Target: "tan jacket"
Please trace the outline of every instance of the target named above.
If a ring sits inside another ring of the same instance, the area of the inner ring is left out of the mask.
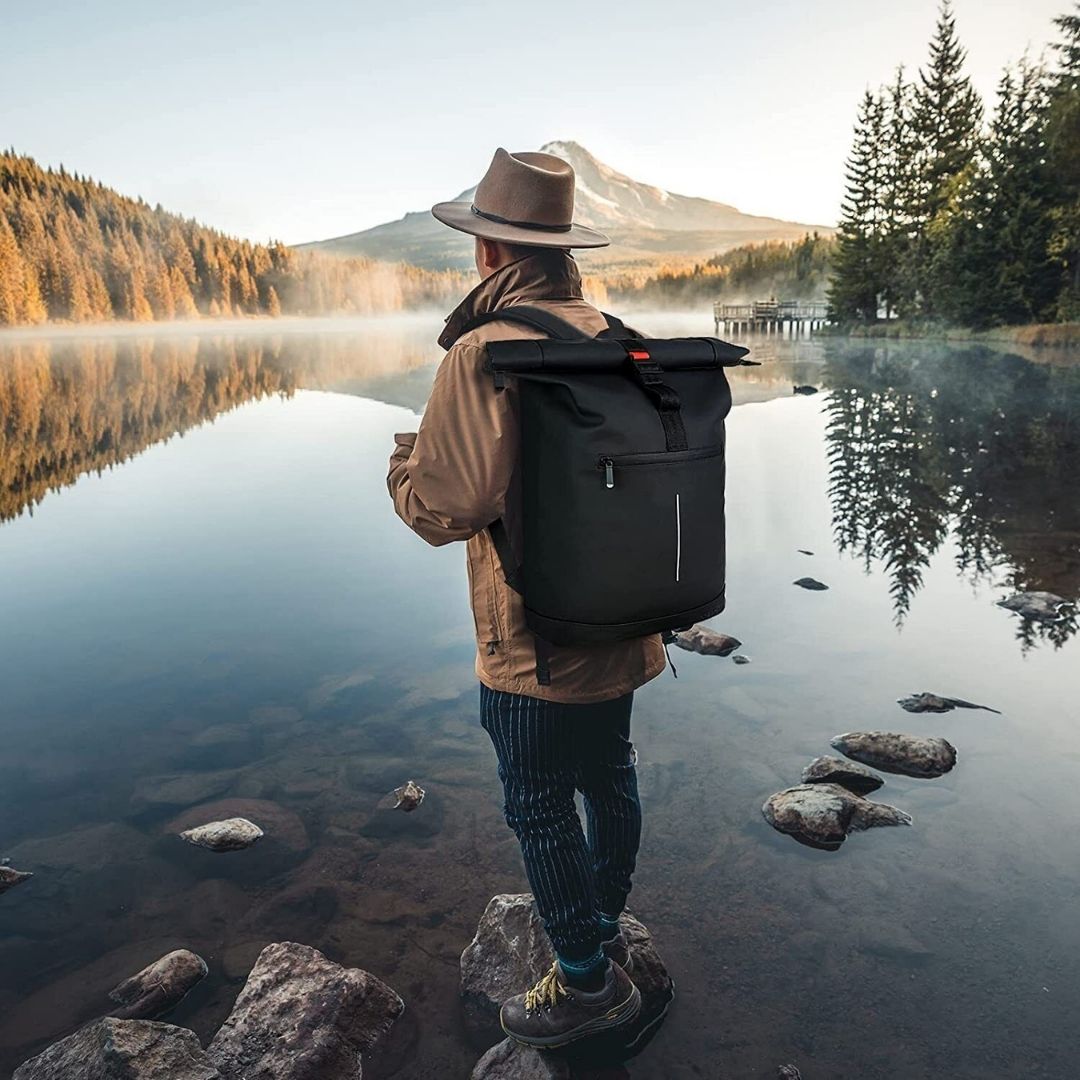
[[[418,433],[397,434],[387,483],[398,516],[423,539],[435,546],[465,540],[471,597],[478,647],[475,673],[490,688],[565,703],[587,703],[622,696],[658,675],[666,666],[659,635],[613,644],[566,647],[550,646],[550,684],[541,686],[537,681],[534,637],[526,626],[522,597],[507,585],[486,526],[502,516],[520,559],[521,551],[517,389],[512,378],[500,392],[483,368],[487,340],[541,338],[540,333],[515,322],[490,322],[457,338],[462,328],[474,316],[522,302],[542,307],[594,335],[607,326],[601,312],[583,299],[579,272],[573,258],[559,251],[543,256],[531,256],[502,268],[479,284],[449,317],[440,344],[450,349],[440,365]]]

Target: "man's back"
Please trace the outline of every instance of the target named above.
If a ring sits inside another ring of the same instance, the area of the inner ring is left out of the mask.
[[[511,378],[504,390],[496,390],[490,373],[484,370],[484,349],[488,341],[542,337],[541,333],[515,322],[495,320],[461,333],[475,317],[523,303],[543,308],[594,336],[607,326],[604,316],[583,298],[579,271],[573,258],[559,250],[520,258],[490,275],[451,314],[439,343],[450,349],[440,367],[416,444],[406,436],[400,437],[388,481],[398,513],[414,531],[433,544],[466,539],[471,602],[477,639],[476,674],[488,688],[560,702],[581,704],[620,697],[658,675],[666,664],[658,635],[609,644],[571,647],[542,646],[550,676],[546,685],[537,678],[536,639],[526,625],[522,597],[508,586],[486,525],[501,517],[506,523],[514,550],[521,561],[519,455],[517,392]]]

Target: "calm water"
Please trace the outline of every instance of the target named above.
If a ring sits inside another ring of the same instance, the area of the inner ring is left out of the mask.
[[[490,895],[525,888],[514,839],[502,822],[492,751],[478,723],[462,548],[429,549],[394,518],[383,483],[394,431],[414,429],[437,359],[436,317],[223,333],[0,341],[0,852],[36,878],[0,898],[0,1074],[105,1008],[110,987],[171,947],[190,946],[206,958],[212,973],[171,1018],[207,1037],[225,1016],[260,946],[295,939],[385,977],[410,1006],[374,1076],[464,1078],[479,1054],[464,1038],[457,1002],[458,957]],[[1080,595],[1080,365],[972,348],[762,342],[763,368],[737,373],[729,436],[729,608],[713,625],[742,639],[751,665],[678,653],[679,681],[666,674],[639,693],[635,719],[647,826],[633,907],[652,929],[680,989],[667,1026],[628,1072],[634,1078],[770,1078],[780,1063],[797,1062],[806,1078],[1066,1078],[1078,1074],[1080,657],[1075,621],[1040,630],[993,605],[1014,586]],[[936,782],[890,777],[880,796],[914,814],[915,826],[855,835],[835,854],[807,849],[769,830],[758,810],[840,731],[881,727],[946,735],[960,750],[956,771]],[[186,810],[220,804],[268,824],[268,839],[244,855],[214,856],[175,839]],[[910,717],[894,699],[921,689],[968,698],[1003,710]],[[422,809],[409,817],[378,811],[379,798],[411,776],[429,791]],[[639,318],[646,331],[711,333],[711,323]],[[810,573],[831,589],[807,594],[790,583]],[[816,396],[792,396],[793,382],[822,387]]]

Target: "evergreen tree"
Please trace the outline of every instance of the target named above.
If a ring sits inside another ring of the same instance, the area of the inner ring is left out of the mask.
[[[847,162],[845,194],[838,231],[828,300],[834,317],[841,320],[873,321],[877,318],[879,289],[878,275],[880,268],[878,246],[882,221],[881,190],[881,149],[883,124],[882,100],[867,89],[864,95],[857,118],[852,149]]]
[[[1060,64],[1053,77],[1047,121],[1047,156],[1050,169],[1057,182],[1056,204],[1051,213],[1052,230],[1049,245],[1050,254],[1060,269],[1057,317],[1063,319],[1080,319],[1080,4],[1076,4],[1074,12],[1054,19],[1062,38],[1053,45]]]
[[[883,125],[884,144],[879,152],[882,159],[881,180],[881,204],[882,226],[878,248],[879,276],[886,318],[912,313],[916,285],[910,275],[910,252],[913,236],[909,206],[917,144],[911,117],[912,86],[905,80],[904,69],[899,66],[893,81],[883,92],[885,115]]]
[[[943,0],[926,68],[921,69],[914,89],[911,122],[917,147],[913,162],[913,175],[907,211],[912,223],[912,243],[909,251],[908,274],[921,314],[934,315],[937,288],[949,279],[948,263],[934,245],[943,242],[943,217],[963,194],[963,184],[970,179],[978,150],[982,110],[980,99],[963,70],[966,55],[957,38],[950,0]]]

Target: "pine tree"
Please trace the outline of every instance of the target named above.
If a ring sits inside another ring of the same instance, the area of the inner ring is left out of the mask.
[[[881,173],[880,154],[883,116],[881,99],[867,89],[858,112],[852,149],[847,162],[845,193],[839,225],[829,291],[829,302],[834,318],[841,320],[875,321],[878,309],[878,280],[879,264],[877,247],[881,223],[880,183]]]
[[[894,81],[884,90],[884,138],[881,190],[882,233],[879,245],[879,275],[886,318],[911,314],[914,305],[915,283],[911,280],[909,252],[913,238],[909,206],[917,144],[911,118],[912,88],[905,78],[904,70],[901,65],[896,71]]]
[[[921,69],[914,90],[911,123],[917,147],[913,162],[913,177],[907,211],[912,223],[912,243],[910,247],[908,269],[921,314],[935,315],[934,297],[939,286],[948,279],[947,267],[934,247],[934,236],[941,240],[944,222],[934,220],[954,206],[958,195],[959,178],[970,175],[978,151],[982,109],[980,99],[963,70],[966,55],[957,38],[950,2],[945,0],[941,6],[927,66]]]
[[[1060,64],[1053,77],[1047,120],[1047,155],[1049,168],[1057,181],[1056,204],[1051,214],[1052,226],[1049,249],[1060,271],[1057,317],[1063,319],[1080,319],[1080,4],[1076,4],[1074,12],[1054,19],[1062,38],[1053,46]]]

